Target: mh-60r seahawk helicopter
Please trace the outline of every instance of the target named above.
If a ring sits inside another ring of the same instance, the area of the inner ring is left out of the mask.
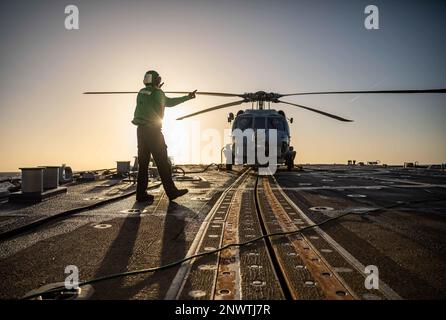
[[[253,93],[246,93],[242,94],[213,92],[196,92],[197,95],[204,95],[224,97],[238,97],[242,99],[240,100],[219,105],[180,117],[176,120],[181,120],[209,112],[224,108],[236,106],[246,103],[252,103],[251,109],[241,110],[237,112],[235,117],[233,113],[229,113],[228,122],[233,122],[232,127],[232,131],[239,129],[243,131],[251,129],[255,132],[261,129],[266,131],[272,129],[277,130],[277,164],[285,164],[290,171],[294,166],[294,161],[296,153],[290,143],[290,132],[288,121],[293,124],[293,118],[287,119],[284,111],[280,110],[270,109],[271,103],[280,103],[300,108],[317,113],[344,122],[353,122],[351,120],[313,108],[293,103],[280,100],[281,98],[291,96],[316,95],[341,94],[406,94],[429,93],[446,93],[446,89],[427,89],[423,90],[380,90],[358,91],[334,91],[312,92],[304,92],[287,94],[271,93],[260,91]],[[138,92],[85,92],[85,94],[130,94]],[[257,157],[255,163],[247,163],[246,151],[243,155],[243,164],[258,166]],[[184,91],[166,91],[167,94],[187,94],[190,92]],[[232,156],[234,161],[236,147],[234,138],[232,149]],[[246,150],[247,139],[243,139],[243,146],[238,146]]]

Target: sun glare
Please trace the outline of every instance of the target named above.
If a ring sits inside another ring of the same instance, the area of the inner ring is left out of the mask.
[[[166,111],[163,122],[163,132],[168,149],[169,158],[170,156],[174,163],[187,163],[190,158],[190,133],[189,127],[186,122],[178,121],[176,119],[177,115],[175,111]]]

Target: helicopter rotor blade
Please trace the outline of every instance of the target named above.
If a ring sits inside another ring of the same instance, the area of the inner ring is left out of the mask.
[[[235,106],[239,105],[247,101],[243,100],[240,100],[238,101],[237,101],[220,105],[210,108],[193,113],[176,119],[176,120],[180,120],[201,114],[208,112],[213,111],[224,108],[228,107]]]
[[[288,96],[307,95],[315,95],[338,94],[405,94],[428,93],[446,93],[446,89],[442,88],[440,89],[436,89],[414,90],[378,90],[356,91],[337,91],[315,92],[307,92],[288,94],[279,94],[280,97]]]
[[[208,95],[212,96],[231,97],[243,97],[243,95],[241,94],[226,93],[210,92],[196,92],[196,95]],[[93,95],[97,95],[116,94],[136,94],[139,92],[129,91],[105,91],[103,92],[84,92],[84,94]],[[170,94],[188,94],[191,92],[181,91],[166,91],[163,93]]]
[[[318,113],[323,115],[340,121],[347,122],[353,122],[353,120],[346,119],[329,113],[319,110],[308,107],[301,105],[283,101],[279,100],[277,102],[286,104],[299,107],[310,111]]]
[[[89,95],[98,95],[115,94],[136,94],[139,92],[123,91],[109,91],[107,92],[84,92],[84,94]]]
[[[212,92],[196,92],[197,95],[208,95],[213,96],[230,97],[243,97],[243,94],[226,93]],[[190,92],[172,91],[165,91],[165,93],[170,94],[189,94]]]

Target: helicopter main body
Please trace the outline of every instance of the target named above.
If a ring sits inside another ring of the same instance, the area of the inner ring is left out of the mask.
[[[265,140],[260,143],[265,143],[264,148],[264,154],[268,157],[271,153],[269,149],[270,143],[270,130],[276,130],[276,135],[272,136],[276,138],[276,142],[272,144],[276,147],[276,164],[282,164],[293,165],[296,152],[290,146],[290,129],[285,114],[281,111],[279,112],[273,109],[248,109],[244,111],[239,111],[232,124],[232,151],[233,163],[250,165],[255,166],[262,166],[267,164],[259,162],[257,151],[260,146],[257,137],[257,132],[264,129],[265,135]],[[239,129],[243,134],[243,140],[241,141],[236,139],[235,130]],[[251,158],[247,155],[250,149],[250,143],[254,148],[255,156]],[[237,158],[236,152],[242,152],[241,156]],[[236,159],[242,160],[242,163],[237,163]],[[232,115],[227,119],[232,122]],[[236,145],[241,143],[241,145]]]

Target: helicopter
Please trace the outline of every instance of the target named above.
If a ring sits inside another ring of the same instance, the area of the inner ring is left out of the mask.
[[[274,128],[277,132],[277,159],[276,164],[284,164],[290,172],[294,167],[294,161],[296,156],[296,152],[291,144],[291,138],[289,124],[293,124],[293,118],[287,118],[285,112],[282,110],[271,109],[271,103],[279,103],[307,110],[339,121],[348,123],[354,121],[324,111],[302,105],[281,100],[283,97],[313,95],[367,94],[413,94],[436,93],[446,93],[446,89],[443,88],[439,89],[409,90],[376,90],[354,91],[335,91],[303,92],[284,94],[263,91],[259,91],[251,93],[242,93],[204,92],[197,91],[195,95],[203,95],[223,97],[237,97],[242,99],[201,110],[178,118],[175,120],[181,120],[225,108],[237,106],[247,103],[251,103],[251,109],[239,110],[235,116],[231,111],[228,116],[228,122],[232,124],[232,132],[238,129],[244,131],[251,129],[255,132],[259,130],[263,130],[267,131]],[[248,141],[244,138],[241,146],[237,146],[235,138],[233,134],[232,147],[232,161],[226,168],[231,169],[235,158],[237,149],[247,150]],[[83,94],[135,94],[139,92],[127,91],[115,91],[111,92],[86,92]],[[257,167],[264,165],[259,163],[256,156],[254,163],[249,162],[244,151],[242,159],[242,164]],[[165,91],[166,94],[187,94],[190,92],[184,91]]]

